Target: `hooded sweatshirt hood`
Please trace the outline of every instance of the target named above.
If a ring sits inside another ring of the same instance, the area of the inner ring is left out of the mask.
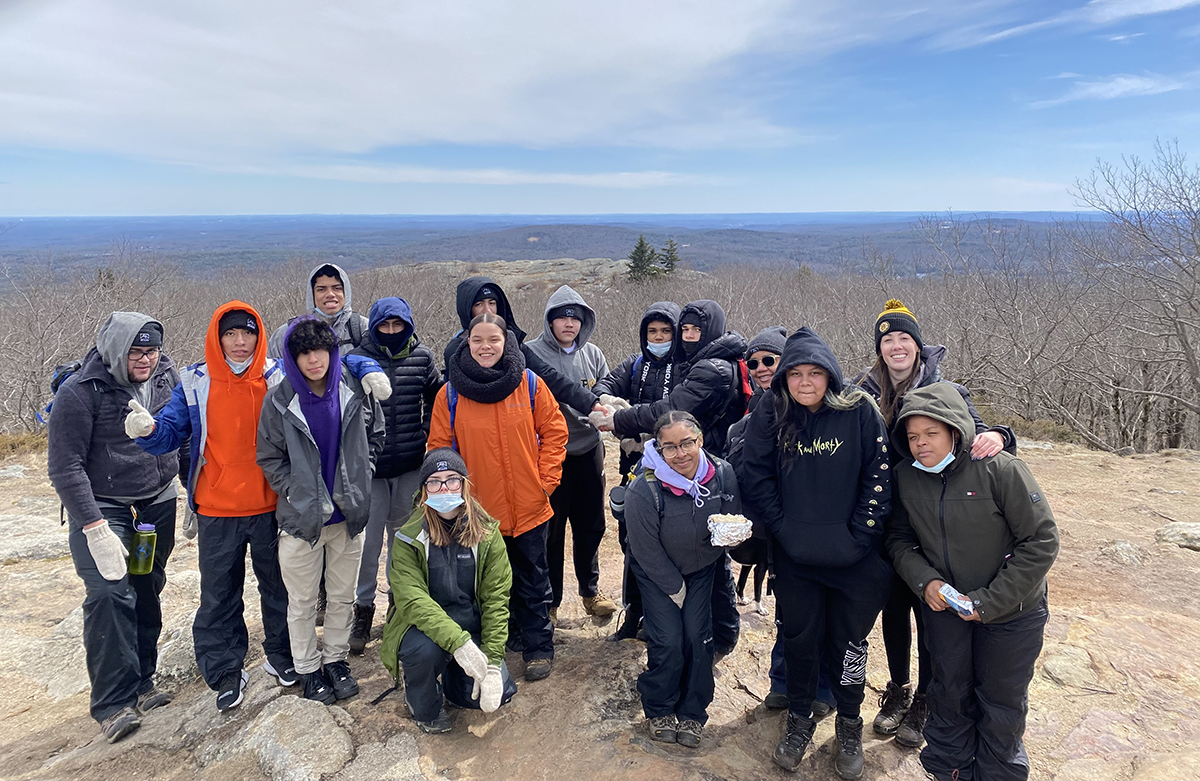
[[[577,317],[581,322],[580,330],[575,342],[574,349],[581,349],[586,345],[596,326],[596,318],[594,310],[586,304],[581,296],[568,285],[562,285],[549,297],[544,311],[543,322],[543,332],[544,340],[547,344],[557,346],[558,342],[553,332],[550,317],[552,310],[567,306],[577,308]]]
[[[305,293],[308,311],[318,318],[329,323],[338,330],[336,326],[344,322],[352,312],[352,289],[350,279],[344,269],[336,264],[323,262],[311,270],[307,278]],[[316,305],[313,290],[313,285],[320,271],[327,266],[336,270],[344,288],[344,301],[342,309],[333,315],[328,315]]]
[[[925,416],[946,424],[959,433],[956,448],[956,459],[968,453],[976,432],[976,426],[965,401],[953,384],[942,382],[937,382],[910,391],[906,394],[903,408],[893,427],[891,435],[894,448],[905,460],[913,460],[907,437],[906,419],[915,416]]]
[[[790,369],[803,364],[817,365],[829,373],[828,390],[836,394],[841,393],[844,386],[843,374],[832,349],[813,331],[805,325],[786,339],[780,363],[772,382],[772,388],[778,394],[787,393],[786,375]]]
[[[148,324],[153,323],[162,329],[161,323],[147,315],[141,313],[117,311],[112,313],[100,328],[97,335],[96,347],[104,365],[117,384],[126,388],[135,389],[135,384],[130,381],[127,369],[127,356],[139,331]]]
[[[653,362],[659,360],[674,361],[675,349],[673,349],[660,359],[653,355],[648,348],[647,330],[650,323],[656,321],[669,323],[672,327],[673,344],[679,333],[679,320],[681,313],[681,309],[676,303],[668,301],[661,301],[653,304],[647,309],[642,318],[639,329],[639,344],[644,360]]]
[[[726,328],[726,315],[723,309],[717,302],[709,300],[698,300],[687,304],[680,313],[679,322],[683,323],[690,314],[698,316],[701,332],[701,337],[697,346],[692,353],[692,357],[696,357],[708,345],[724,335]],[[682,327],[678,327],[676,331],[675,340],[677,355],[686,355],[683,345]]]
[[[462,281],[457,285],[456,302],[456,308],[460,321],[461,328],[465,330],[472,319],[471,310],[476,298],[482,289],[486,287],[491,288],[497,303],[497,314],[505,320],[509,331],[513,332],[518,337],[518,344],[523,343],[526,337],[526,333],[516,325],[513,316],[511,306],[503,289],[493,280],[489,277],[483,276],[473,276]]]
[[[370,310],[368,328],[372,342],[392,358],[398,357],[403,351],[408,349],[415,332],[415,324],[410,305],[404,299],[397,297],[386,297],[375,301]],[[400,334],[384,335],[377,333],[378,326],[388,319],[396,318],[402,321],[406,327]],[[393,350],[386,341],[390,341],[396,346]]]
[[[205,339],[205,360],[207,364],[207,372],[213,381],[227,382],[239,379],[261,378],[267,357],[267,337],[263,334],[262,319],[258,312],[250,305],[239,300],[234,300],[220,306],[212,315]],[[227,363],[220,341],[221,335],[219,325],[221,319],[227,312],[242,310],[252,315],[258,323],[258,340],[247,369],[240,375],[235,374]],[[261,397],[259,401],[261,407]]]

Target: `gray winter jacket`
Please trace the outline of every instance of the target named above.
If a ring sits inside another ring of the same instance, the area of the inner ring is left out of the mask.
[[[353,537],[362,531],[368,521],[370,489],[376,461],[383,447],[385,434],[384,420],[378,401],[364,394],[360,383],[352,375],[344,374],[340,388],[341,440],[333,496],[327,489],[321,473],[320,453],[308,427],[296,393],[286,379],[267,393],[259,421],[255,459],[278,497],[276,516],[280,529],[313,545],[319,540],[323,525],[332,517],[335,503],[345,517],[349,534]]]
[[[347,355],[354,347],[358,347],[368,341],[368,318],[352,310],[352,290],[350,278],[343,268],[336,264],[323,262],[312,269],[307,277],[304,293],[307,306],[306,314],[312,314],[330,325],[339,339],[342,355]],[[313,281],[317,271],[327,265],[336,268],[344,286],[345,299],[343,308],[331,318],[316,306],[313,294]],[[289,323],[284,323],[271,334],[268,344],[268,357],[281,360],[283,353],[283,341]]]
[[[143,313],[114,312],[99,330],[95,346],[84,358],[81,369],[65,381],[56,393],[48,431],[48,474],[75,529],[103,518],[96,498],[128,504],[161,496],[168,499],[182,459],[184,474],[188,469],[188,444],[175,451],[156,456],[145,452],[124,432],[124,419],[129,412],[128,403],[135,396],[152,413],[158,413],[168,402],[180,378],[170,358],[164,353],[147,382],[134,385],[128,379],[126,357],[136,335],[147,323],[158,322]]]
[[[628,552],[655,584],[667,595],[677,594],[683,586],[684,578],[712,564],[725,555],[725,548],[711,545],[711,535],[707,527],[708,517],[717,514],[741,514],[741,503],[737,479],[729,463],[709,455],[709,460],[717,471],[705,486],[711,491],[702,507],[696,507],[694,499],[689,495],[678,496],[669,488],[653,477],[653,472],[641,473],[628,486],[625,505],[625,515],[628,532]]]
[[[527,343],[529,349],[572,382],[577,382],[589,389],[609,373],[607,362],[600,348],[588,341],[596,326],[596,314],[570,286],[563,285],[550,296],[543,316],[543,333]],[[567,448],[567,455],[579,455],[590,451],[600,442],[600,433],[588,422],[587,415],[591,410],[577,410],[560,401],[560,408],[568,425],[569,437]],[[573,304],[578,307],[581,327],[573,350],[569,353],[561,348],[554,336],[548,316],[552,309]]]

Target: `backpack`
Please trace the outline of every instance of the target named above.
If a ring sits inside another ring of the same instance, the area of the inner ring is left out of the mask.
[[[749,371],[744,358],[738,358],[734,363],[735,372],[734,387],[739,393],[741,401],[741,410],[738,417],[746,415],[749,410],[749,403],[750,399],[753,395],[753,389],[750,378]]]
[[[78,372],[83,366],[83,360],[76,360],[55,366],[51,374],[50,387],[52,397],[50,401],[41,412],[35,412],[35,417],[38,422],[44,425],[48,425],[49,419],[54,402],[53,398],[67,379]],[[87,384],[94,397],[99,391],[94,381]]]
[[[455,429],[456,410],[458,401],[458,393],[454,387],[448,383],[447,399],[450,419],[451,439],[451,449],[458,451]],[[529,368],[525,372],[529,393],[531,413],[535,408],[535,397],[537,385],[537,377]]]
[[[609,500],[610,510],[616,520],[623,523],[625,519],[624,514],[625,498],[629,486],[618,486],[613,487],[610,491]],[[713,466],[717,469],[714,476],[717,497],[724,501],[731,501],[733,496],[725,492],[725,483],[722,471],[721,464],[714,461]],[[649,484],[657,487],[661,482],[639,463],[634,469],[635,479],[642,479]],[[653,490],[652,495],[656,512],[661,515],[663,510],[662,497],[658,490]]]

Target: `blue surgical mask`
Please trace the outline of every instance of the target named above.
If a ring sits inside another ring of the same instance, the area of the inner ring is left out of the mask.
[[[925,472],[933,474],[939,474],[956,459],[956,455],[952,449],[938,464],[931,467],[927,467],[916,460],[913,461],[913,467]]]
[[[673,345],[673,342],[653,343],[648,342],[646,345],[647,350],[656,357],[660,358],[665,356],[671,349]]]
[[[443,493],[429,494],[424,503],[433,510],[439,513],[450,513],[463,504],[464,500],[461,494]]]

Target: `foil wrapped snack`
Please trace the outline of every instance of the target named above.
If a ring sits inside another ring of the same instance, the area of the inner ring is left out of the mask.
[[[711,545],[719,547],[733,547],[750,538],[752,534],[752,522],[744,516],[739,514],[714,514],[708,518],[708,528],[711,534]]]

